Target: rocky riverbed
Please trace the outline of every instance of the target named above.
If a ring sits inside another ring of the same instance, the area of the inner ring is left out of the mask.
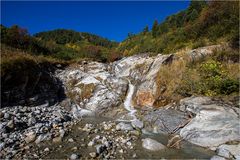
[[[137,55],[130,57],[124,58],[111,64],[105,64],[97,62],[85,62],[63,69],[59,69],[55,71],[54,76],[61,82],[57,85],[64,90],[65,98],[53,105],[46,100],[42,102],[40,106],[27,106],[19,105],[11,107],[0,108],[0,159],[13,158],[21,159],[25,158],[60,159],[89,159],[94,158],[103,159],[143,159],[152,158],[157,159],[161,158],[172,159],[194,158],[205,159],[240,159],[240,130],[239,119],[240,109],[222,101],[217,101],[207,97],[190,97],[182,99],[178,104],[170,104],[157,109],[153,106],[157,89],[155,81],[156,75],[161,65],[169,63],[174,59],[174,55],[162,55],[160,54],[154,57],[150,57],[146,55]],[[211,48],[194,50],[194,55],[205,53],[211,54]],[[38,97],[37,92],[32,92],[35,93],[29,100],[34,102],[34,98]]]

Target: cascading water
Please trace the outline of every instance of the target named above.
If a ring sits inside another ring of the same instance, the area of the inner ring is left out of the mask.
[[[132,85],[130,80],[128,80],[129,84],[128,82],[128,92],[126,98],[124,102],[124,108],[129,111],[128,115],[130,116],[132,120],[135,120],[136,118],[135,114],[134,114],[136,111],[132,105],[132,97],[134,93],[134,90],[135,88],[133,84]]]

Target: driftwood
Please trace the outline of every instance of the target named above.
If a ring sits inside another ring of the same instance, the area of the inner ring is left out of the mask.
[[[171,138],[168,142],[167,147],[180,149],[180,143],[182,140],[179,135],[175,135],[175,136]]]

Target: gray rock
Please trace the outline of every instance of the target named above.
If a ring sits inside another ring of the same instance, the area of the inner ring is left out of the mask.
[[[229,159],[230,158],[235,158],[240,157],[240,144],[236,145],[230,145],[224,144],[220,146],[217,148],[217,153],[218,155]]]
[[[28,126],[35,125],[36,121],[37,120],[33,117],[29,118],[28,122]]]
[[[213,158],[212,156],[210,160],[227,160],[225,158],[217,155],[214,155]]]
[[[4,117],[5,119],[9,119],[10,118],[10,114],[6,113],[5,112]]]
[[[216,104],[200,105],[202,101],[200,101],[195,104],[196,103],[189,101],[190,106],[194,106],[194,108],[193,112],[197,114],[196,117],[191,120],[180,132],[180,136],[194,144],[199,145],[204,147],[208,147],[213,148],[225,143],[229,141],[240,141],[240,134],[239,130],[240,130],[239,120],[238,114],[234,111],[239,109],[237,108],[233,109],[230,107],[225,107],[221,105]]]
[[[130,131],[134,129],[133,128],[131,124],[121,122],[116,125],[116,130]]]
[[[106,146],[104,145],[96,145],[96,152],[97,154],[101,154],[106,148]]]
[[[149,150],[153,151],[157,151],[165,149],[165,146],[157,141],[149,138],[144,138],[146,139],[142,139],[142,147]]]
[[[80,157],[76,154],[71,154],[70,158],[71,160],[75,160],[79,158]]]
[[[199,113],[199,112],[201,108],[202,107],[198,107],[200,106],[212,104],[214,103],[211,99],[210,97],[197,97],[194,96],[186,98],[180,100],[180,104],[179,109],[184,112],[187,111],[189,111],[195,114]]]
[[[131,122],[131,123],[133,127],[137,129],[137,128],[142,129],[144,125],[143,122],[137,119],[136,119]]]
[[[179,130],[176,130],[177,127],[183,124],[187,121],[185,113],[183,112],[172,109],[169,108],[169,109],[160,108],[155,110],[146,112],[143,117],[143,119],[145,126],[146,129],[155,133],[164,133],[168,134],[173,132],[178,133],[179,133]],[[144,131],[146,131],[145,129]]]
[[[5,145],[4,141],[3,143],[2,141],[0,144],[0,151],[2,151],[4,149]]]

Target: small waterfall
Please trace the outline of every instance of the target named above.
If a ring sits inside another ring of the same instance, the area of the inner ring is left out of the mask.
[[[128,80],[129,82],[128,92],[126,98],[124,102],[124,105],[125,109],[126,109],[131,112],[131,111],[135,109],[132,107],[132,98],[134,91],[134,87],[131,83],[130,80]]]
[[[130,80],[128,80],[129,84],[128,82],[129,87],[128,88],[128,92],[126,98],[124,102],[124,108],[129,111],[128,115],[130,116],[132,120],[136,119],[135,114],[134,114],[136,111],[133,106],[132,103],[132,97],[134,93],[134,90],[135,88],[133,84],[131,84]]]

